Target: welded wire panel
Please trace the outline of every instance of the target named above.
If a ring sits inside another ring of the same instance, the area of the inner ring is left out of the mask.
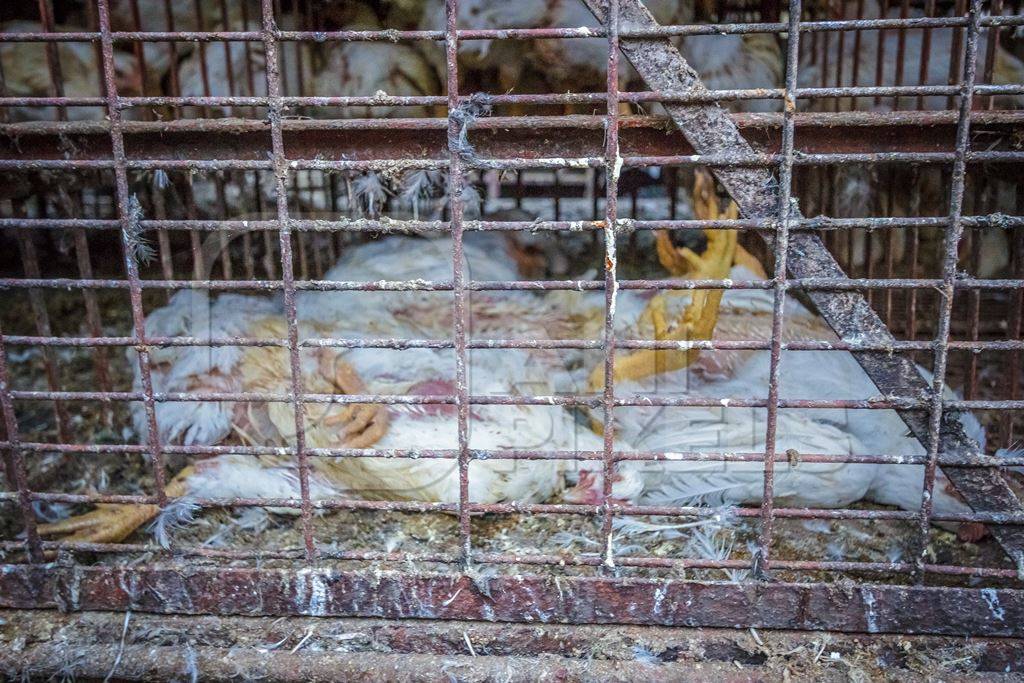
[[[0,297],[0,407],[3,415],[0,607],[652,623],[1020,635],[1024,513],[1020,501],[1024,263],[1024,195],[1019,188],[1024,19],[1012,2],[792,2],[741,6],[625,0],[508,4],[471,0],[388,3],[216,2],[178,7],[167,1],[101,0],[0,8]],[[89,536],[96,504],[139,522],[118,535]],[[720,272],[707,268],[726,235],[740,254]],[[704,321],[721,294],[714,332],[686,329]],[[403,384],[401,373],[424,366],[438,375]],[[186,296],[195,302],[176,326],[167,321]],[[196,427],[208,413],[224,421],[220,432]],[[494,482],[528,481],[528,488],[493,492]],[[841,596],[827,586],[840,577],[854,587]],[[165,563],[192,564],[185,580]],[[436,427],[401,431],[414,418]]]

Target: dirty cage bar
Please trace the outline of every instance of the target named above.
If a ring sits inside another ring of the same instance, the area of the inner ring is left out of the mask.
[[[315,15],[305,3],[240,3],[222,2],[213,20],[199,9],[180,31],[170,2],[156,31],[115,0],[82,3],[87,27],[58,26],[76,4],[41,0],[37,10],[1,13],[0,52],[37,45],[50,78],[45,93],[26,94],[10,59],[0,66],[0,236],[7,254],[0,265],[0,404],[4,424],[0,607],[270,615],[298,614],[777,628],[1020,636],[1024,617],[1024,509],[1021,505],[1024,275],[1024,189],[1021,185],[1024,84],[999,70],[1024,58],[1023,16],[1014,2],[880,3],[879,16],[845,16],[854,3],[794,1],[657,26],[638,0],[583,0],[593,27],[464,27],[466,0],[443,0],[444,26],[370,29]],[[271,509],[297,512],[293,538],[276,543],[153,542],[144,533],[116,542],[48,540],[44,525],[99,504],[150,506],[161,519],[185,496],[170,472],[219,455],[292,461],[297,496],[188,496],[189,511]],[[476,81],[476,65],[459,51],[465,43],[576,44],[583,40],[602,44],[601,82],[593,92],[500,92]],[[450,296],[450,338],[311,334],[302,315],[306,295],[396,293]],[[620,328],[633,294],[692,300],[709,292],[767,297],[767,336],[629,338]],[[312,71],[334,47],[372,45],[435,50],[436,87],[429,93],[324,95]],[[326,391],[307,380],[313,354],[370,351],[393,354],[432,350],[451,354],[454,375],[422,392]],[[644,354],[766,357],[764,391],[724,397],[634,389],[616,371]],[[270,335],[153,334],[153,313],[181,292],[279,296],[284,323]],[[448,500],[350,497],[318,493],[317,464],[384,460],[450,463],[458,486]],[[848,501],[817,507],[798,502],[778,481],[784,469],[830,465],[921,469],[909,506]],[[756,467],[755,500],[722,508],[701,500],[623,500],[615,488],[632,466]],[[502,297],[535,303],[591,293],[602,299],[594,337],[527,338],[476,336],[475,305]],[[161,438],[161,405],[289,406],[287,443],[189,443]],[[334,408],[448,416],[455,428],[452,445],[323,447],[310,438],[317,417]],[[747,409],[756,435],[752,446],[622,447],[620,416],[651,407],[664,416]],[[195,348],[285,354],[287,375],[277,387],[166,390],[164,351]],[[778,445],[790,436],[781,419],[815,412],[900,415],[915,452],[799,450]],[[604,372],[590,390],[475,392],[475,363],[499,353],[577,354]],[[663,235],[698,236],[727,231],[764,265],[764,277],[679,277],[633,265]],[[450,239],[444,278],[344,280],[328,274],[336,259],[394,233]],[[590,447],[472,446],[478,409],[517,411],[524,406],[570,414],[583,429],[604,425]],[[518,472],[553,461],[599,482],[597,500],[473,500],[474,464],[502,461]],[[471,243],[479,235],[585,244],[586,267],[511,279],[474,279]],[[769,41],[778,54],[779,81],[718,88],[700,68],[690,74],[673,46],[698,38]],[[783,391],[787,360],[814,352],[849,355],[873,385],[871,396],[827,398]],[[355,206],[353,180],[405,178],[416,171],[441,177],[435,215],[399,215],[399,191],[382,189],[379,205]],[[457,543],[326,543],[331,516],[404,534],[409,518],[434,519]],[[676,215],[703,168],[713,172],[715,215]],[[719,523],[725,515],[732,541],[708,556],[687,545],[685,530]],[[66,45],[86,48],[90,86],[70,87]],[[840,531],[890,540],[889,548],[832,547],[824,537]],[[798,301],[829,326],[822,338],[795,333]],[[872,204],[862,216],[838,206],[851,177]],[[955,526],[986,530],[973,555],[951,547]],[[672,542],[634,542],[622,529],[659,525]],[[178,81],[196,56],[202,65],[201,93]],[[102,487],[91,479],[105,462],[126,480]],[[173,67],[158,80],[145,67],[168,53]],[[524,538],[503,545],[490,536],[499,524],[505,537],[521,526]],[[225,59],[224,84],[209,75],[207,61]],[[939,495],[953,495],[965,509],[934,509]],[[943,57],[951,77],[936,85],[931,70]],[[185,576],[173,568],[186,558],[202,558]],[[135,63],[139,82],[126,84],[125,60]],[[471,206],[478,184],[488,188],[479,210]],[[980,415],[972,433],[957,415]],[[859,63],[873,39],[874,66]],[[948,58],[931,43],[951,39]],[[885,51],[897,55],[890,83]],[[428,111],[416,118],[376,111]],[[81,307],[82,325],[65,318]]]

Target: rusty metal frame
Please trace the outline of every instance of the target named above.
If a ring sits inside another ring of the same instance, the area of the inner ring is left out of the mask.
[[[939,452],[976,454],[979,446],[965,434],[957,421],[943,412],[944,375],[953,295],[956,283],[957,248],[962,228],[962,200],[975,82],[977,40],[981,24],[981,0],[972,0],[968,17],[966,73],[958,89],[959,112],[950,211],[942,284],[945,303],[935,344],[935,379],[930,387],[908,357],[872,352],[853,352],[857,360],[882,393],[930,402],[927,418],[920,411],[900,410],[900,416],[929,452],[921,510],[920,566],[928,540],[932,490]],[[772,340],[773,376],[777,382],[777,363],[781,348],[781,298],[792,283],[787,280],[787,268],[796,278],[844,278],[844,273],[816,234],[788,234],[789,220],[800,217],[799,208],[790,205],[791,171],[794,161],[792,116],[795,111],[796,69],[795,36],[799,36],[800,1],[790,0],[790,53],[787,61],[784,135],[778,184],[768,168],[715,168],[715,174],[747,217],[777,217],[776,233],[764,237],[776,246],[776,264],[782,264],[773,281],[776,303]],[[716,105],[664,103],[668,114],[699,154],[746,156],[753,151],[724,110]],[[643,79],[660,91],[701,93],[706,90],[696,74],[667,40],[635,38],[622,41],[622,50]],[[841,338],[866,337],[883,344],[894,339],[864,298],[855,292],[810,291],[809,295],[819,312]],[[996,469],[968,471],[949,466],[944,472],[975,511],[1020,512],[1024,507]],[[1005,526],[992,530],[1009,557],[1024,565],[1024,528]],[[657,25],[639,0],[622,0],[620,18],[632,26],[649,27]],[[768,399],[769,446],[766,455],[766,494],[770,492],[773,433],[779,403],[776,394]],[[761,560],[768,567],[773,502],[767,494],[763,506]],[[583,0],[601,21],[610,7],[599,0]]]
[[[612,623],[678,626],[777,628],[872,633],[915,633],[992,636],[1021,636],[1024,623],[1024,591],[901,586],[867,584],[835,586],[826,584],[752,583],[742,585],[672,580],[523,576],[493,576],[482,586],[468,575],[392,572],[368,573],[318,569],[291,570],[219,568],[122,568],[17,566],[0,574],[0,606],[7,608],[138,611],[171,614],[282,616],[287,615],[377,617],[401,619],[466,619],[488,621],[594,624]]]
[[[1024,458],[988,458],[964,434],[949,412],[970,409],[1024,410],[1024,400],[943,400],[945,365],[949,349],[1021,351],[1024,341],[949,341],[953,293],[960,289],[1024,290],[1023,279],[987,280],[959,277],[955,271],[958,239],[964,227],[1024,225],[1024,217],[963,215],[963,185],[968,163],[1021,164],[1024,153],[1011,146],[977,152],[969,147],[975,124],[999,134],[1020,129],[1021,117],[1013,112],[971,112],[972,98],[1024,93],[1024,85],[976,85],[975,58],[980,28],[1024,26],[1024,17],[980,16],[981,0],[972,0],[968,16],[952,18],[801,22],[801,0],[790,0],[788,22],[657,27],[639,0],[583,0],[605,28],[462,31],[456,26],[458,0],[447,0],[444,32],[306,32],[277,30],[273,0],[262,0],[261,30],[238,32],[113,32],[107,0],[98,0],[98,31],[53,34],[52,17],[41,34],[0,34],[0,41],[43,41],[92,42],[101,55],[102,98],[65,98],[57,87],[50,97],[0,97],[0,109],[25,106],[105,106],[106,123],[0,124],[11,145],[0,151],[0,172],[113,170],[117,219],[1,218],[0,230],[119,230],[127,278],[0,278],[0,289],[120,288],[130,293],[133,335],[121,337],[0,336],[0,400],[6,435],[0,445],[13,491],[0,493],[0,500],[16,503],[24,518],[25,540],[0,542],[0,551],[27,551],[30,564],[1,566],[0,606],[17,608],[108,609],[182,613],[365,616],[787,628],[1024,636],[1024,591],[1000,588],[972,589],[922,586],[926,575],[1019,580],[1024,570],[925,563],[930,521],[985,521],[1018,567],[1024,567],[1024,511],[995,468],[1024,463]],[[42,541],[36,532],[33,501],[166,504],[164,456],[268,452],[258,447],[174,446],[160,442],[155,413],[157,401],[281,401],[294,406],[297,439],[286,451],[299,462],[300,498],[200,500],[199,506],[274,506],[300,510],[304,548],[271,552]],[[619,515],[707,516],[707,508],[563,504],[476,504],[468,496],[469,462],[484,458],[593,460],[603,466],[606,496],[618,461],[672,459],[764,462],[763,507],[736,512],[763,522],[754,567],[761,580],[778,571],[836,571],[911,575],[917,586],[655,581],[613,577],[619,567],[743,569],[748,561],[619,556],[613,551],[612,520]],[[731,401],[731,405],[767,408],[767,448],[765,453],[625,453],[614,449],[613,409],[629,405],[718,406],[718,399],[616,395],[612,379],[616,349],[681,348],[678,342],[614,339],[615,296],[622,289],[765,288],[775,295],[771,341],[696,341],[682,346],[705,349],[748,348],[771,352],[769,396]],[[149,169],[269,171],[276,177],[273,217],[255,221],[143,220],[141,229],[200,232],[253,227],[279,233],[281,279],[174,280],[142,278],[133,248],[128,173]],[[779,409],[790,408],[896,409],[928,451],[922,456],[803,454],[803,460],[923,464],[927,470],[920,511],[779,509],[773,499],[774,430]],[[457,54],[461,40],[595,37],[607,38],[607,91],[599,93],[494,96],[494,104],[605,104],[604,115],[481,119],[473,124],[483,156],[471,159],[459,154],[457,109],[469,99],[458,91]],[[957,26],[967,32],[964,79],[950,86],[797,88],[798,39],[808,33]],[[428,97],[286,97],[276,57],[283,42],[319,40],[444,40],[448,94]],[[790,202],[794,167],[875,162],[953,165],[953,196],[946,218],[804,219]],[[261,42],[267,55],[266,97],[123,97],[115,88],[114,45],[164,40]],[[396,166],[449,170],[449,221],[307,220],[291,217],[287,181],[293,171],[392,168]],[[614,234],[636,229],[706,227],[754,230],[774,249],[775,272],[765,281],[622,280],[617,275]],[[447,232],[453,236],[453,278],[435,282],[335,282],[296,277],[292,242],[310,232],[375,231]],[[398,289],[454,292],[453,339],[298,339],[295,298],[298,291],[375,291]],[[465,220],[461,197],[466,170],[581,168],[608,170],[603,221],[519,223]],[[463,235],[469,230],[604,230],[606,268],[603,281],[470,282],[461,268]],[[451,348],[457,358],[455,393],[435,396],[307,394],[299,370],[300,348]],[[303,405],[322,402],[396,404],[437,403],[457,406],[458,449],[313,449],[305,444]],[[146,338],[141,297],[146,288],[283,291],[288,326],[284,339]],[[469,339],[465,326],[468,291],[515,290],[604,290],[604,339],[543,342]],[[169,344],[275,346],[288,349],[292,374],[287,392],[279,394],[166,394],[152,390],[148,348]],[[460,499],[453,504],[310,499],[308,479],[310,457],[368,457],[451,458],[459,467]],[[606,381],[600,396],[474,396],[466,384],[466,351],[476,348],[602,348]],[[908,563],[780,561],[770,556],[774,520],[781,519],[888,519],[917,522],[922,551]],[[618,168],[651,165],[710,166],[744,212],[735,221],[634,221],[618,217]],[[468,443],[471,404],[588,406],[603,410],[607,427],[600,451],[473,450]],[[459,516],[459,552],[418,555],[316,548],[312,512],[321,508],[455,513]],[[5,346],[137,348],[142,391],[19,391],[8,385]],[[941,226],[947,233],[942,278],[847,278],[814,232],[855,227],[898,229]],[[757,32],[789,34],[785,88],[708,91],[666,39],[670,36]],[[149,426],[146,444],[86,445],[24,442],[20,437],[13,401],[143,401]],[[126,496],[47,493],[31,490],[25,475],[24,455],[47,450],[73,454],[104,453],[149,454],[156,483],[153,495]],[[576,556],[484,553],[473,549],[471,513],[589,515],[601,518],[601,552]],[[850,350],[881,391],[876,399],[827,401],[781,399],[778,395],[779,358],[784,349]],[[945,297],[934,342],[897,342],[859,292],[864,289],[940,289]],[[158,554],[164,558],[291,559],[291,570],[44,565],[47,551]],[[922,113],[806,115],[794,112],[798,98],[919,97],[952,96],[961,105],[955,114]],[[289,106],[447,105],[447,119],[389,121],[295,121],[283,117]],[[839,342],[782,342],[784,299],[790,289],[804,289],[840,338]],[[125,109],[152,106],[265,107],[270,129],[261,121],[124,121]],[[468,574],[476,564],[593,567],[604,577],[495,576],[485,591]],[[299,566],[329,559],[358,562],[421,562],[458,566],[462,574],[352,572]],[[963,515],[933,515],[929,498],[939,465],[975,510]],[[620,102],[662,102],[685,139],[663,137],[664,120],[619,116]],[[781,99],[784,114],[729,116],[716,101]],[[537,156],[535,136],[557,128],[589,132],[547,157]],[[620,50],[653,90],[630,93],[617,90]],[[348,159],[318,160],[308,141],[323,134],[354,152]],[[902,351],[933,351],[937,370],[930,387]],[[824,142],[836,129],[869,131],[862,142],[839,147]],[[57,139],[67,134],[82,143],[66,158]],[[794,132],[808,128],[818,133],[798,149]],[[198,141],[194,148],[173,149],[185,135]]]

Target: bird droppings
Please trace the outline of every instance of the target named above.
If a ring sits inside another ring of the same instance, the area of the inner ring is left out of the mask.
[[[980,592],[988,606],[992,617],[1000,622],[1005,621],[1005,609],[1001,606],[997,592],[993,589],[989,588],[984,588]]]

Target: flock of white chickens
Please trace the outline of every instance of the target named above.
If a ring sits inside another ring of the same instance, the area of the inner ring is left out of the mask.
[[[720,399],[716,407],[625,406],[614,410],[616,450],[665,452],[663,460],[620,462],[611,489],[614,500],[634,505],[744,505],[760,501],[764,484],[762,461],[672,459],[673,452],[764,452],[766,410],[730,407],[730,399],[767,396],[769,367],[767,351],[702,352],[679,369],[617,381],[617,392]],[[775,448],[781,455],[775,471],[775,498],[779,505],[836,508],[862,500],[913,510],[920,509],[923,466],[799,461],[799,454],[864,455],[925,453],[894,412],[883,410],[781,409]],[[439,45],[338,42],[285,45],[285,93],[311,95],[430,95],[443,93],[444,65]],[[454,325],[451,291],[303,292],[297,302],[299,337],[449,339]],[[455,353],[450,349],[345,349],[324,347],[302,349],[302,384],[310,393],[452,396],[455,392]],[[145,43],[145,73],[133,53],[119,50],[115,61],[122,95],[167,92],[172,82],[180,96],[265,94],[261,43],[179,44],[173,54],[164,43]],[[448,403],[375,406],[315,403],[305,406],[307,448],[458,449],[455,406]],[[543,73],[543,92],[603,90],[604,40],[466,42],[459,48],[465,69],[495,73],[501,91],[520,91]],[[604,293],[473,292],[468,296],[468,336],[509,339],[598,338],[604,314]],[[155,392],[261,392],[287,394],[291,385],[288,349],[278,347],[173,347],[152,349]],[[449,458],[311,458],[310,496],[458,502],[459,465]],[[155,407],[160,441],[177,444],[295,445],[296,423],[288,402],[169,402]],[[476,450],[602,451],[600,410],[584,416],[558,405],[486,405],[470,408],[469,447]],[[591,378],[602,362],[600,352],[476,349],[468,352],[469,395],[597,394]],[[159,337],[285,337],[287,324],[280,298],[185,290],[146,318],[146,334]],[[562,500],[594,504],[604,503],[600,461],[476,459],[469,464],[470,500],[480,503]],[[231,454],[200,461],[177,475],[168,492],[188,499],[298,497],[298,464],[291,458]],[[775,35],[688,36],[680,49],[711,89],[781,86],[783,60]],[[451,240],[393,236],[349,249],[325,278],[331,281],[450,280],[453,266]],[[865,399],[878,392],[848,352],[785,351],[781,357],[781,398]],[[463,0],[458,21],[463,28],[556,27],[597,26],[582,2],[547,0]],[[257,5],[174,2],[168,13],[162,0],[140,0],[141,30],[190,30],[254,29],[260,24]],[[325,3],[319,10],[335,28],[361,30],[394,26],[443,29],[443,0]],[[727,290],[717,306],[714,339],[766,339],[771,335],[772,293],[764,290]],[[159,511],[151,507],[109,506],[41,528],[44,534],[88,541],[119,541]],[[494,233],[466,233],[464,269],[471,280],[520,280],[511,242]],[[2,43],[0,58],[8,94],[17,96],[49,95],[51,86],[39,44]],[[93,45],[59,43],[66,96],[97,96],[99,85]],[[654,332],[651,294],[628,290],[617,295],[615,326],[620,338],[650,338]],[[791,298],[785,309],[786,338],[835,339],[830,329],[812,312]],[[661,24],[694,21],[694,5],[670,0],[650,0],[646,4]],[[1000,47],[996,51],[994,83],[1024,83],[1024,63]],[[332,117],[427,116],[427,110],[352,107],[335,110]],[[969,512],[940,474],[933,500],[937,514]],[[695,296],[684,292],[664,300],[671,327],[682,326]],[[739,281],[764,277],[757,264],[737,256],[720,276]],[[114,30],[135,30],[128,0],[113,0]],[[819,86],[821,62],[809,56],[800,76],[806,86]],[[932,52],[948,57],[952,31],[935,31]],[[961,416],[966,430],[984,446],[984,432],[972,415]],[[735,108],[772,111],[777,101],[748,99]],[[937,67],[925,73],[925,85],[945,85],[948,73]],[[39,31],[39,25],[20,20],[3,25],[2,31]],[[146,415],[134,405],[138,438],[146,439]],[[68,118],[100,117],[98,110],[71,107]],[[51,113],[19,108],[13,118],[53,117]],[[295,16],[278,17],[281,28],[304,28]],[[859,44],[870,64],[876,47],[867,39]],[[137,357],[129,353],[139,389]],[[636,76],[624,67],[623,86]],[[891,68],[880,85],[895,82]]]
[[[387,42],[324,42],[287,42],[283,49],[283,92],[287,95],[346,96],[406,96],[443,94],[446,77],[442,44],[429,41]],[[131,44],[118,42],[114,60],[120,95],[175,94],[188,97],[266,95],[263,46],[259,41],[227,42],[142,42],[144,72]],[[590,92],[604,90],[605,41],[599,37],[562,40],[464,40],[460,45],[460,68],[464,74],[485,71],[498,77],[493,92]],[[933,29],[928,38],[931,56],[923,73],[920,67],[922,31],[884,32],[886,63],[876,71],[879,31],[863,31],[856,40],[832,40],[827,48],[801,50],[800,87],[871,85],[947,85],[954,35],[952,29]],[[783,57],[776,35],[756,33],[690,36],[680,42],[680,50],[710,89],[779,88],[783,82]],[[252,31],[261,29],[260,5],[252,0],[202,3],[138,0],[138,21],[132,13],[133,0],[111,0],[111,23],[114,31]],[[444,31],[444,0],[334,0],[314,6],[317,27],[345,30],[415,29]],[[583,3],[551,0],[467,0],[459,4],[459,28],[471,29],[599,27]],[[47,96],[52,90],[43,44],[17,42],[0,44],[0,57],[7,93],[12,96]],[[58,49],[65,97],[95,97],[101,95],[97,51],[89,43],[61,42]],[[645,4],[661,25],[694,22],[695,4],[687,0],[649,0]],[[1024,81],[1024,63],[999,45],[994,52],[992,84],[1015,84]],[[335,108],[330,115],[344,118],[424,115],[424,108],[354,107]],[[84,4],[55,29],[59,31],[89,30],[90,19]],[[286,11],[276,18],[283,30],[311,29],[308,17]],[[753,99],[732,103],[734,108],[751,111],[778,110],[778,100]],[[0,25],[2,32],[40,32],[41,23],[21,19]],[[24,108],[13,111],[13,119],[52,118],[52,111]],[[102,112],[91,107],[69,107],[68,118],[99,118]],[[623,61],[620,85],[639,84],[634,71]],[[879,18],[879,4],[865,2],[860,18]],[[944,108],[945,97],[926,98],[925,109]],[[810,1],[805,9],[825,17],[824,6]],[[848,2],[841,16],[856,17],[856,3]],[[985,34],[978,52],[980,70],[984,70]],[[901,66],[893,58],[901,41],[904,45]],[[851,66],[858,50],[860,80]],[[1020,96],[1005,98],[1004,104],[1020,105]],[[924,15],[911,7],[909,18]],[[900,17],[896,7],[887,16]]]

